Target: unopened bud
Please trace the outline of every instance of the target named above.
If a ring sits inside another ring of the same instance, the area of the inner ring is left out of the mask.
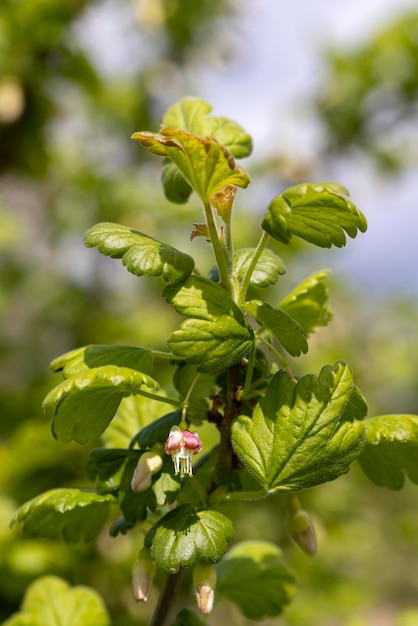
[[[317,543],[315,529],[308,513],[300,507],[299,500],[293,495],[291,503],[291,511],[287,520],[287,530],[294,541],[302,550],[306,555],[313,557],[317,551]]]
[[[163,465],[163,461],[160,455],[154,452],[150,451],[142,454],[135,469],[131,482],[132,491],[137,492],[143,492],[151,486],[153,475],[159,471]]]
[[[214,602],[214,593],[216,582],[216,574],[212,565],[198,564],[193,571],[193,581],[195,588],[196,599],[199,610],[202,614],[207,615],[212,611]]]
[[[147,602],[148,596],[152,583],[155,571],[155,567],[150,557],[149,551],[144,548],[139,552],[139,558],[135,563],[133,567],[132,586],[133,595],[136,602]]]

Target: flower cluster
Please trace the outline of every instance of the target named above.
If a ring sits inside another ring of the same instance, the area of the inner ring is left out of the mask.
[[[182,430],[177,426],[173,426],[170,430],[169,436],[165,443],[165,450],[166,454],[170,454],[174,464],[175,474],[180,474],[180,476],[187,475],[192,476],[192,460],[193,456],[201,451],[202,447],[202,443],[197,434],[187,430]]]

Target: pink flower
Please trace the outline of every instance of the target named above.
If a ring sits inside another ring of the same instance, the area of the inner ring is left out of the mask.
[[[165,450],[166,454],[170,454],[174,464],[175,474],[180,474],[182,477],[185,473],[192,477],[192,460],[193,456],[201,451],[202,447],[202,443],[197,434],[187,430],[182,430],[177,426],[173,426],[170,431],[168,438],[165,443]]]

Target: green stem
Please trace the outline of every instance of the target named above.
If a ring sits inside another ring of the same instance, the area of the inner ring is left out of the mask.
[[[184,357],[181,357],[176,355],[171,352],[167,352],[153,349],[149,351],[151,351],[152,355],[158,358],[161,358],[169,360],[173,359],[174,360],[184,360]]]
[[[226,253],[225,255],[225,250],[220,241],[212,210],[209,201],[204,201],[204,208],[211,241],[214,252],[220,278],[220,282],[227,290],[229,294],[232,294],[232,287]]]
[[[260,328],[255,334],[256,338],[263,343],[268,347],[270,351],[272,351],[278,360],[278,361],[280,365],[283,369],[287,369],[288,367],[288,363],[284,357],[282,355],[272,344],[272,343],[262,336],[260,333],[264,331],[264,329]]]
[[[240,399],[245,399],[248,395],[251,389],[252,377],[254,369],[255,361],[255,346],[254,346],[249,356],[248,361],[244,386],[242,390],[240,395]]]
[[[190,398],[195,385],[201,375],[200,373],[197,373],[192,382],[184,399],[182,403],[182,411],[181,420],[179,426],[182,430],[186,430],[188,426],[186,420],[186,416],[187,410],[189,403]]]
[[[241,305],[245,300],[250,282],[251,277],[259,259],[267,244],[269,240],[270,236],[265,232],[263,232],[253,256],[252,260],[242,281],[238,299],[238,305]]]
[[[177,407],[181,407],[182,406],[182,402],[169,398],[141,390],[139,390],[135,392],[139,395],[140,395],[144,396],[150,399],[169,404]]]
[[[175,601],[178,586],[184,570],[180,569],[175,575],[167,575],[163,583],[154,612],[149,623],[149,626],[165,626],[168,620],[168,618]]]
[[[234,500],[251,501],[263,499],[270,495],[266,489],[262,489],[257,491],[237,491],[225,493],[221,495],[217,495],[216,491],[210,499],[210,504],[212,507],[215,503],[217,505],[223,502],[233,501]]]
[[[281,354],[268,340],[263,337],[259,333],[263,332],[264,329],[260,328],[255,334],[258,340],[262,342],[274,353],[278,360],[281,367],[287,371],[290,378],[293,382],[297,382],[297,380],[292,372],[288,363],[284,357]]]

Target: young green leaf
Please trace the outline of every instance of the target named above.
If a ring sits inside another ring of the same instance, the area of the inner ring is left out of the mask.
[[[171,107],[165,114],[163,118],[163,124],[169,126],[187,131],[201,137],[213,137],[220,144],[229,150],[234,157],[240,158],[248,157],[252,150],[252,141],[250,136],[236,123],[224,117],[207,116],[212,110],[212,106],[203,100],[192,97],[186,97]]]
[[[264,541],[243,541],[235,545],[229,550],[220,564],[216,566],[217,576],[217,584],[216,591],[236,604],[247,618],[253,620],[261,620],[269,616],[276,616],[282,613],[283,609],[292,600],[295,590],[295,578],[283,561],[280,549],[274,544]]]
[[[365,420],[367,443],[358,460],[363,470],[370,480],[379,486],[397,490],[403,487],[406,474],[413,483],[418,484],[418,415],[384,415]]]
[[[110,619],[103,601],[95,591],[85,586],[70,587],[67,581],[55,576],[44,576],[34,581],[27,589],[23,600],[21,610],[3,623],[3,626],[60,626],[66,625],[101,626],[110,626]]]
[[[351,397],[353,386],[352,373],[344,362],[338,362],[333,366],[324,366],[318,378],[313,375],[305,375],[295,384],[285,371],[279,371],[272,379],[263,398],[254,410],[253,417],[241,416],[234,422],[232,429],[232,443],[235,451],[252,475],[270,492],[292,492],[330,481],[347,472],[351,463],[357,458],[365,444],[365,428],[363,422],[342,420],[345,408]]]
[[[174,307],[177,312],[188,317],[181,325],[179,330],[172,333],[169,338],[167,344],[174,354],[183,358],[188,362],[197,366],[197,371],[207,373],[226,368],[238,362],[248,354],[253,344],[253,332],[247,323],[243,314],[224,289],[220,285],[200,276],[192,276],[183,284],[179,286],[168,286],[163,290],[163,295]]]
[[[18,524],[25,535],[54,539],[60,536],[68,543],[88,542],[98,535],[108,518],[110,503],[115,503],[116,499],[110,494],[99,494],[95,491],[70,488],[61,488],[48,491],[23,504],[14,514],[10,522],[11,526]]]
[[[346,238],[345,233],[354,239],[358,231],[365,232],[367,225],[365,217],[347,197],[348,191],[337,183],[326,182],[322,183],[303,183],[290,188],[278,195],[270,204],[262,222],[262,228],[275,239],[285,244],[289,243],[294,235],[318,246],[328,248],[334,245],[340,248],[346,244]]]
[[[274,252],[269,249],[265,249],[262,253],[251,276],[249,284],[254,287],[263,288],[276,283],[279,275],[282,275],[287,271],[282,261]],[[243,248],[236,251],[234,257],[234,272],[239,281],[242,282],[252,261],[255,252],[255,248]]]
[[[66,353],[54,360],[51,364],[51,369],[55,372],[62,371],[65,378],[69,378],[85,372],[91,369],[107,365],[129,368],[145,374],[151,374],[153,360],[151,351],[137,347],[126,346],[122,345],[88,345]]]
[[[97,247],[102,254],[115,258],[121,258],[123,263],[132,274],[140,276],[161,276],[168,284],[175,284],[184,280],[191,274],[194,268],[194,261],[192,257],[172,247],[127,226],[108,222],[104,222],[95,225],[85,233],[84,243],[88,247]]]
[[[299,323],[303,328],[307,336],[319,326],[326,326],[332,319],[332,313],[328,306],[328,289],[324,281],[329,274],[329,270],[323,270],[310,276],[301,283],[278,304],[278,308],[286,313]]]
[[[231,521],[218,511],[210,510],[197,511],[189,504],[183,504],[165,515],[148,533],[145,538],[144,545],[151,550],[151,556],[157,568],[161,571],[172,574],[177,572],[182,567],[193,566],[196,562],[211,563],[219,562],[227,548],[227,543],[233,538],[233,526]]]
[[[289,354],[293,356],[297,356],[308,351],[308,344],[306,340],[304,330],[300,324],[283,311],[274,308],[269,305],[258,300],[243,303],[243,308],[251,314],[257,321],[261,327],[272,332]]]
[[[175,128],[163,126],[160,133],[138,132],[133,134],[131,138],[139,140],[141,144],[157,155],[167,157],[176,165],[183,176],[205,203],[214,195],[224,187],[229,184],[244,188],[248,186],[250,179],[243,169],[237,166],[231,153],[214,139],[210,137],[199,137],[191,133]]]
[[[189,184],[185,179],[179,170],[176,164],[171,161],[168,159],[164,159],[161,177],[165,195],[168,200],[174,203],[181,204],[185,204],[188,200],[193,190]]]
[[[65,442],[73,440],[81,444],[99,437],[104,431],[112,420],[123,397],[133,394],[141,393],[143,386],[158,388],[158,383],[147,375],[129,368],[109,365],[91,369],[65,380],[49,392],[44,401],[43,406],[45,412],[52,417],[52,431],[55,437]]]

